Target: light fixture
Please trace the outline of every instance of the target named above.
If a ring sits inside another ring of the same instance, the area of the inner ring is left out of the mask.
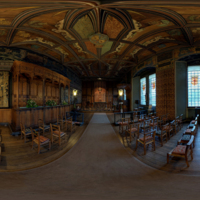
[[[77,96],[77,90],[75,89],[73,89],[73,96]]]
[[[118,92],[119,96],[123,96],[123,89],[119,89]]]

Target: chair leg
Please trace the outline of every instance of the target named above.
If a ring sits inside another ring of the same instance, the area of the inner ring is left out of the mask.
[[[136,138],[136,145],[135,152],[137,150],[138,142]]]
[[[146,155],[146,145],[144,143],[144,155]]]
[[[163,145],[163,138],[162,133],[160,137],[161,141],[161,148]]]
[[[40,154],[40,143],[38,146],[38,154]]]
[[[189,161],[188,163],[187,153],[185,156],[186,163],[189,168]]]
[[[49,151],[51,148],[51,141],[49,141]]]
[[[167,163],[169,163],[169,154],[167,152]]]

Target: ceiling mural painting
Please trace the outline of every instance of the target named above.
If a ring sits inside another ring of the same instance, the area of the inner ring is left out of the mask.
[[[84,16],[78,20],[74,26],[73,27],[74,30],[79,34],[82,39],[86,39],[90,37],[89,36],[93,35],[95,33],[94,28],[89,16],[87,15]]]
[[[122,30],[124,29],[124,27],[119,20],[114,17],[110,15],[108,15],[106,19],[106,20],[103,33],[107,35],[108,35],[109,38],[117,38],[117,37]]]
[[[67,69],[71,70],[81,78],[104,77],[120,78],[120,73],[128,73],[129,70],[136,68],[138,64],[155,56],[160,53],[174,49],[179,49],[175,55],[178,56],[184,55],[193,51],[193,46],[198,47],[200,36],[200,2],[196,2],[196,5],[173,5],[169,3],[166,5],[159,5],[159,1],[156,5],[141,1],[140,5],[133,1],[124,1],[121,3],[117,1],[107,3],[94,1],[68,2],[49,2],[45,5],[37,2],[32,3],[28,6],[17,1],[10,5],[5,6],[6,2],[0,6],[0,37],[3,50],[0,59],[17,60],[22,60],[27,59],[28,62],[35,62],[46,65],[45,62],[50,62],[55,70],[58,70],[57,63]],[[18,51],[10,49],[5,50],[3,46],[11,47],[21,49]],[[44,59],[40,56],[38,54],[44,55]],[[55,61],[47,61],[48,58]]]
[[[6,42],[7,34],[8,34],[8,30],[6,29],[0,29],[0,41],[4,43]]]

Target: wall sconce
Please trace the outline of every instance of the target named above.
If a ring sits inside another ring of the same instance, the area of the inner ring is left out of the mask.
[[[119,89],[118,92],[118,93],[120,97],[123,96],[123,89]]]
[[[73,89],[73,96],[77,96],[77,90],[75,89]]]

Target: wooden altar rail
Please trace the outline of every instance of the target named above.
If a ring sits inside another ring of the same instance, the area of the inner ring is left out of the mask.
[[[27,129],[28,128],[30,127],[34,128],[38,127],[39,118],[45,121],[45,124],[53,123],[57,121],[57,117],[60,115],[61,115],[63,116],[66,112],[70,112],[71,108],[70,107],[72,106],[68,105],[60,105],[58,106],[54,106],[50,107],[48,106],[44,107],[32,108],[23,108],[13,109],[12,112],[12,127],[13,131],[19,131],[20,129],[20,123],[23,123]]]

